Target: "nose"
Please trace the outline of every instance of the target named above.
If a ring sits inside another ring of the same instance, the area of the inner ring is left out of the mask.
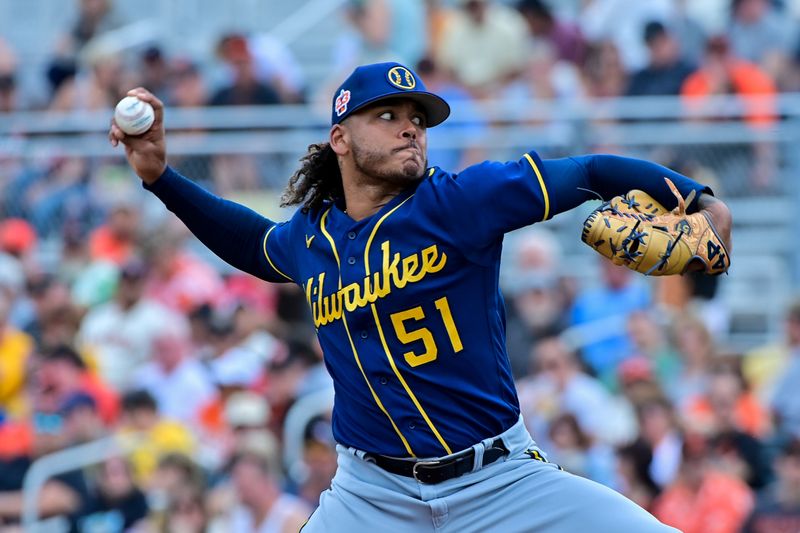
[[[404,127],[400,135],[405,139],[409,139],[416,140],[417,138],[417,127],[410,119],[405,121]]]

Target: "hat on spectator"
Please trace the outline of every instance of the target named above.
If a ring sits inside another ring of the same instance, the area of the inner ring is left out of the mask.
[[[123,264],[120,270],[120,276],[124,279],[140,279],[147,275],[148,268],[145,262],[138,258],[132,258]]]
[[[637,356],[621,362],[618,368],[618,375],[620,383],[625,385],[640,381],[652,381],[654,377],[652,366],[649,360],[641,356]]]
[[[269,422],[270,416],[269,406],[266,400],[262,397],[252,392],[243,391],[232,394],[227,400],[225,404],[225,419],[230,427],[251,427],[264,426]]]
[[[218,44],[217,50],[220,57],[229,62],[236,63],[250,60],[252,57],[248,41],[243,35],[235,34],[222,36]]]
[[[77,409],[82,408],[88,408],[97,411],[97,404],[92,396],[84,392],[75,392],[67,397],[60,406],[59,411],[62,416],[67,416]]]
[[[10,254],[17,256],[23,254],[31,249],[36,244],[37,238],[35,230],[27,221],[17,218],[10,218],[0,223],[0,249]]]
[[[336,443],[333,435],[331,422],[326,416],[318,415],[309,420],[304,429],[304,441],[306,445],[316,443],[334,447]]]
[[[410,99],[422,106],[425,111],[428,127],[436,126],[445,120],[450,114],[450,108],[446,101],[439,96],[428,92],[423,82],[411,69],[395,62],[387,62],[358,66],[333,94],[331,121],[332,125],[339,124],[356,111],[368,105],[392,98]]]

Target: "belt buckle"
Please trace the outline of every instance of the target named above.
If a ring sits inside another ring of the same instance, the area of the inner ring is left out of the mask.
[[[417,482],[422,484],[426,484],[426,482],[420,479],[418,476],[417,468],[421,465],[426,466],[435,466],[439,465],[443,461],[437,460],[431,460],[427,461],[421,460],[423,461],[418,461],[413,464],[412,471],[412,476]]]

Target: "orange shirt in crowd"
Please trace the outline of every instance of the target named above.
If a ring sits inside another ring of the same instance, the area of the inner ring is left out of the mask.
[[[91,233],[89,240],[90,257],[95,260],[106,260],[114,263],[118,265],[122,265],[132,256],[134,249],[133,244],[127,240],[121,240],[113,235],[108,226],[101,226]]]
[[[757,438],[765,436],[770,428],[770,421],[769,412],[760,403],[752,393],[746,393],[739,397],[734,408],[734,413],[737,429]],[[701,396],[694,399],[687,408],[686,415],[691,422],[701,427],[708,427],[713,423],[714,413],[708,398]]]
[[[667,488],[657,499],[653,508],[653,514],[664,523],[674,527],[685,533],[738,533],[753,507],[754,499],[751,491],[747,485],[737,478],[718,472],[710,471],[705,476],[699,490],[695,493],[681,483],[677,483]]]
[[[86,371],[81,378],[80,388],[94,400],[97,406],[98,413],[103,422],[110,425],[115,423],[119,414],[119,397],[116,391],[100,379],[98,375],[92,372]]]
[[[753,126],[767,126],[772,124],[776,121],[775,96],[777,91],[773,80],[757,66],[748,62],[731,59],[727,66],[727,71],[734,94],[741,96],[746,110],[746,121]],[[683,98],[693,107],[698,107],[705,97],[712,95],[712,80],[708,72],[701,68],[689,76],[684,82],[681,93]]]

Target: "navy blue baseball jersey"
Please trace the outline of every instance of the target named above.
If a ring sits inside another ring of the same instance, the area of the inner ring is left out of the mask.
[[[504,304],[498,285],[502,239],[506,232],[550,218],[593,197],[591,190],[607,198],[635,188],[645,189],[668,208],[676,204],[662,177],[669,176],[685,196],[691,190],[710,192],[701,185],[664,167],[648,162],[613,156],[590,156],[544,161],[533,151],[512,162],[483,162],[456,174],[434,167],[370,217],[357,221],[347,215],[344,204],[328,202],[319,210],[298,210],[289,221],[277,224],[241,206],[212,195],[170,169],[150,187],[209,248],[236,267],[272,282],[293,282],[302,287],[317,330],[327,367],[335,383],[334,436],[339,443],[370,452],[394,456],[434,457],[456,452],[510,428],[519,418],[519,408],[506,351]]]

